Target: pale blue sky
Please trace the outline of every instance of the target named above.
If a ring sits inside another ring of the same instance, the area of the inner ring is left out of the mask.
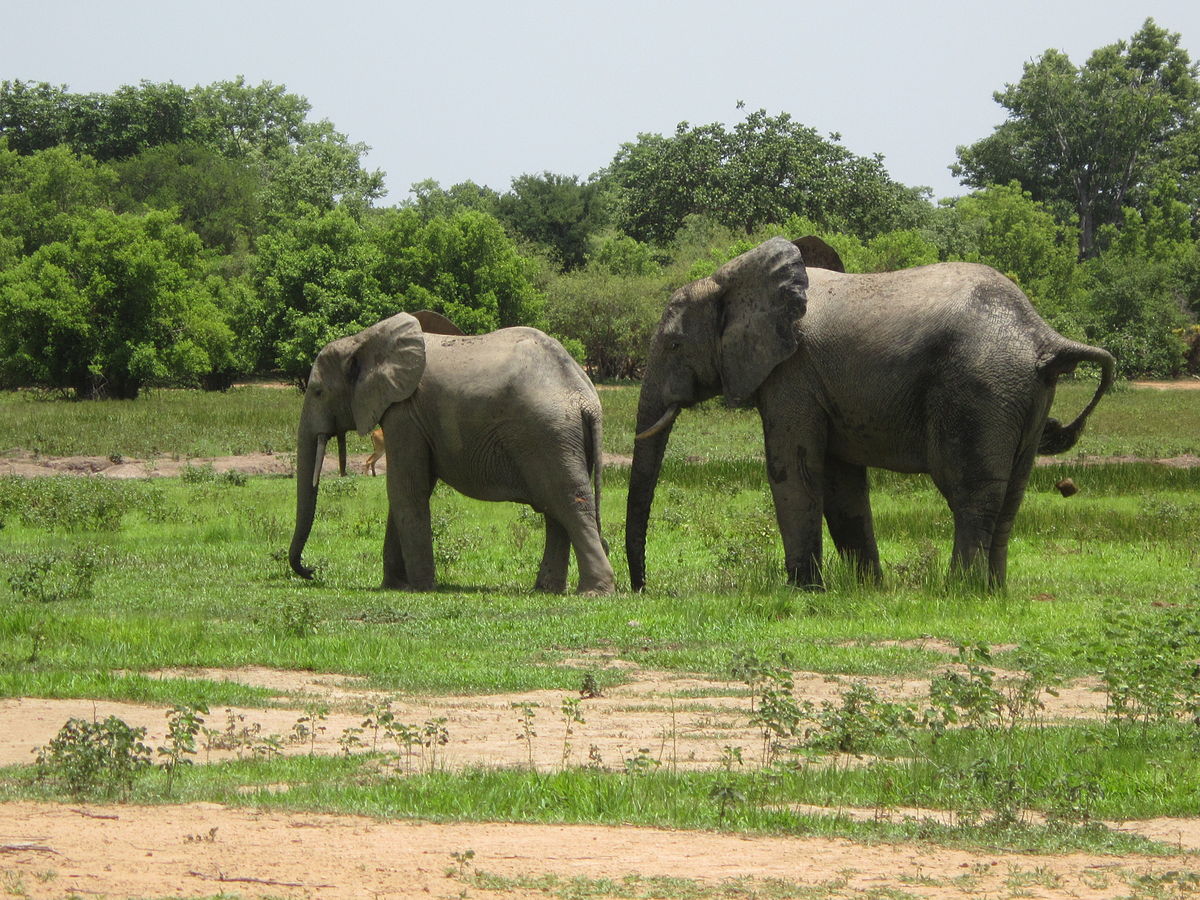
[[[189,86],[244,76],[253,84],[267,79],[309,99],[314,119],[327,118],[352,139],[372,146],[367,165],[386,171],[389,204],[405,198],[411,183],[432,177],[446,186],[469,179],[504,191],[514,176],[546,170],[585,177],[606,165],[621,144],[644,132],[671,133],[679,121],[735,123],[745,115],[736,105],[783,112],[823,133],[840,132],[845,145],[858,154],[882,153],[891,176],[909,185],[930,185],[937,197],[964,193],[947,170],[958,146],[986,136],[1004,115],[991,94],[1020,77],[1022,64],[1055,47],[1080,64],[1097,47],[1132,36],[1147,16],[1181,36],[1194,61],[1200,57],[1200,2],[1171,0],[1143,4],[1097,0],[986,2],[928,0],[803,2],[684,0],[538,0],[423,2],[209,0],[186,4],[164,0],[0,0],[0,78],[52,82],[79,92],[107,91],[145,79]]]

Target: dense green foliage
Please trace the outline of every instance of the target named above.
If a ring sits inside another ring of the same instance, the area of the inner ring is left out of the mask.
[[[637,377],[657,317],[670,291],[768,236],[819,233],[840,251],[850,271],[882,271],[952,259],[990,263],[1017,281],[1056,329],[1113,351],[1124,375],[1170,376],[1200,369],[1200,77],[1179,37],[1148,20],[1130,39],[1097,49],[1081,67],[1053,49],[1026,65],[1020,80],[994,95],[1008,115],[992,135],[959,150],[958,173],[973,192],[934,205],[927,190],[894,182],[879,155],[861,157],[784,114],[755,110],[731,125],[680,123],[672,135],[644,134],[618,147],[609,166],[587,178],[550,172],[517,176],[504,193],[470,181],[444,188],[433,180],[418,182],[397,206],[382,207],[383,173],[363,168],[365,150],[325,121],[309,122],[309,102],[275,84],[247,85],[242,78],[201,87],[145,82],[104,94],[78,94],[44,83],[0,82],[0,387],[42,386],[89,397],[133,397],[155,384],[226,387],[239,376],[275,371],[301,383],[322,344],[398,311],[433,308],[472,333],[518,323],[545,327],[586,360],[597,377]]]
[[[1121,224],[1124,206],[1146,203],[1145,189],[1165,174],[1186,184],[1200,174],[1200,161],[1195,156],[1196,130],[1200,125],[1200,80],[1178,34],[1172,34],[1149,19],[1131,39],[1097,49],[1083,66],[1076,66],[1061,51],[1051,50],[1025,65],[1021,80],[994,95],[1010,116],[992,135],[971,146],[959,148],[959,171],[973,187],[1017,180],[1033,193],[1034,197],[1078,216],[1080,254],[1091,257],[1097,249],[1097,229],[1106,224]],[[1198,197],[1193,190],[1190,200],[1194,208]]]

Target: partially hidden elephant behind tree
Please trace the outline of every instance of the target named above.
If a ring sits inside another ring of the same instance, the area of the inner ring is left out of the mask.
[[[626,545],[633,589],[644,587],[646,533],[653,496],[672,424],[681,409],[722,393],[730,406],[756,406],[763,426],[767,473],[782,539],[789,582],[804,587],[821,587],[822,514],[839,554],[867,578],[882,578],[870,507],[866,466],[930,474],[950,506],[954,524],[952,571],[983,574],[994,587],[1005,582],[1009,535],[1037,453],[1062,453],[1074,445],[1086,419],[1114,378],[1114,359],[1108,352],[1066,339],[1048,326],[1013,282],[987,265],[943,263],[883,274],[845,274],[836,253],[817,238],[773,238],[673,294],[653,338],[640,394],[627,510]],[[1048,417],[1058,377],[1082,362],[1096,363],[1102,371],[1097,392],[1069,426]]]
[[[403,312],[326,346],[318,355],[308,381],[298,429],[296,523],[289,554],[291,568],[305,579],[313,575],[301,560],[314,519],[321,466],[329,437],[338,437],[341,472],[345,474],[345,433],[353,428],[365,436],[380,424],[386,445],[388,511],[383,550],[383,588],[429,590],[436,586],[429,499],[438,480],[475,499],[527,503],[545,517],[545,548],[535,587],[548,592],[565,592],[571,547],[577,555],[580,593],[611,593],[615,580],[600,531],[602,449],[601,407],[593,384],[558,342],[534,328],[514,327],[479,336],[465,336],[439,315],[422,312],[418,318]]]

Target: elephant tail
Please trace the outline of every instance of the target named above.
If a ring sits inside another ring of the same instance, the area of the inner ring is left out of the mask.
[[[1059,420],[1052,418],[1047,419],[1040,440],[1038,452],[1044,455],[1063,453],[1075,445],[1090,414],[1098,403],[1102,395],[1111,388],[1115,375],[1115,361],[1112,355],[1103,349],[1063,339],[1062,343],[1052,355],[1039,365],[1039,373],[1052,380],[1059,375],[1072,372],[1078,363],[1084,362],[1097,364],[1101,369],[1100,382],[1091,400],[1077,418],[1065,427]]]
[[[585,404],[581,411],[583,419],[585,442],[585,457],[587,469],[591,474],[593,485],[593,494],[596,526],[605,554],[609,553],[608,543],[604,540],[601,525],[601,492],[603,461],[603,439],[602,418],[598,407],[593,407],[589,404]]]

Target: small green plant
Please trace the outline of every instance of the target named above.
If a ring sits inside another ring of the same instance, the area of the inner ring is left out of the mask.
[[[1149,724],[1171,722],[1187,715],[1195,721],[1200,712],[1200,666],[1195,662],[1200,653],[1200,609],[1194,604],[1176,607],[1153,607],[1150,612],[1135,611],[1113,602],[1106,606],[1104,616],[1104,642],[1093,649],[1092,655],[1108,698],[1108,717],[1119,725],[1129,723]]]
[[[564,726],[564,734],[561,759],[561,768],[566,769],[572,749],[572,739],[574,732],[574,725],[585,723],[581,710],[581,698],[566,697],[562,700],[560,711]]]
[[[457,877],[462,878],[466,876],[467,872],[470,867],[475,856],[475,851],[471,849],[461,851],[454,851],[449,854],[455,865],[454,868],[447,872],[448,877]]]
[[[278,599],[270,609],[270,615],[266,623],[270,627],[278,630],[289,636],[304,639],[316,633],[319,624],[319,620],[313,601],[298,593]]]
[[[602,691],[595,673],[591,671],[588,671],[583,674],[579,691],[581,699],[591,699],[603,696]]]
[[[69,719],[51,742],[36,751],[40,777],[58,781],[73,797],[100,791],[110,796],[118,792],[125,794],[130,790],[137,773],[151,765],[151,749],[143,743],[146,733],[145,727],[132,727],[117,717],[111,716],[103,721],[89,721],[77,718]]]
[[[304,714],[293,724],[291,733],[288,738],[289,742],[297,744],[308,744],[310,757],[315,755],[315,743],[318,735],[326,730],[326,726],[322,724],[328,717],[328,706],[318,703],[310,703],[305,706]]]
[[[210,758],[212,750],[234,751],[240,760],[244,750],[252,750],[260,739],[261,723],[247,723],[245,715],[226,708],[226,724],[224,730],[219,730],[201,726],[198,732],[203,736],[206,755],[206,760]]]
[[[51,603],[67,601],[84,601],[92,599],[94,592],[94,584],[100,557],[93,549],[82,547],[69,552],[54,551],[38,554],[26,559],[24,564],[18,564],[7,580],[9,586],[14,593],[28,601],[40,603]]]
[[[762,739],[762,765],[770,765],[787,746],[789,741],[797,736],[803,716],[803,709],[794,697],[794,682],[789,669],[762,662],[754,653],[735,655],[733,671],[752,688],[750,722],[759,728]]]
[[[916,711],[911,705],[882,701],[874,689],[861,682],[856,682],[841,696],[839,704],[824,700],[819,709],[810,702],[803,703],[803,719],[812,724],[804,730],[804,746],[859,756],[876,748],[880,740],[890,735],[903,732],[907,726],[916,725]]]
[[[431,773],[437,769],[439,756],[439,749],[445,747],[449,742],[449,734],[445,717],[436,717],[425,722],[422,727],[420,733],[421,744],[427,765],[427,771]]]
[[[338,743],[339,747],[346,756],[352,755],[354,751],[365,746],[362,737],[364,732],[364,728],[360,726],[346,726],[338,738]]]
[[[196,737],[200,733],[205,721],[203,715],[209,714],[206,706],[175,705],[167,714],[168,726],[166,743],[157,747],[157,753],[160,759],[160,765],[167,773],[166,794],[171,794],[175,774],[179,766],[192,764],[189,757],[196,754]]]
[[[647,775],[659,768],[660,762],[651,755],[649,748],[640,748],[633,756],[625,758],[624,763],[625,774],[633,776]]]
[[[511,707],[519,711],[518,718],[521,730],[517,735],[517,739],[524,741],[526,747],[528,764],[530,769],[534,768],[533,738],[537,736],[533,724],[538,704],[530,702],[514,702]]]

